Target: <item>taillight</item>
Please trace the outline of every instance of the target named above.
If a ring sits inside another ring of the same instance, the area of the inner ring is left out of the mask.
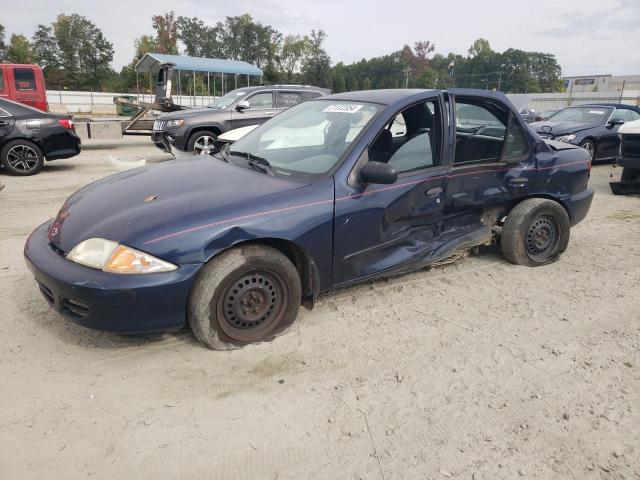
[[[69,129],[75,132],[75,128],[74,123],[72,119],[59,119],[59,121],[60,125],[67,129]]]

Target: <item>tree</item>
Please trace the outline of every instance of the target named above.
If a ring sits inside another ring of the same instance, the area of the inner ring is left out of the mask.
[[[311,33],[309,46],[303,62],[303,75],[307,83],[323,87],[329,87],[330,83],[330,75],[331,59],[323,47],[324,40],[326,39],[326,33],[322,30],[312,30]]]
[[[289,35],[284,38],[281,50],[277,58],[279,67],[285,72],[287,81],[292,81],[294,74],[295,73],[299,72],[303,59],[307,54],[310,47],[310,41],[307,36],[293,35]]]
[[[178,23],[175,16],[175,12],[172,11],[161,15],[154,15],[152,18],[152,25],[156,32],[156,37],[157,53],[166,54],[178,54],[177,42],[178,40]]]
[[[24,64],[28,64],[33,62],[31,47],[30,43],[24,35],[13,34],[11,37],[9,46],[8,46],[6,55],[8,63]]]
[[[0,24],[0,62],[1,62],[5,61],[6,57],[6,53],[5,34],[5,28],[4,26]]]
[[[185,45],[185,53],[190,56],[213,57],[219,57],[223,56],[223,45],[218,41],[221,33],[218,26],[209,27],[201,20],[196,17],[190,18],[179,16],[177,22],[178,28],[177,33],[177,37]]]

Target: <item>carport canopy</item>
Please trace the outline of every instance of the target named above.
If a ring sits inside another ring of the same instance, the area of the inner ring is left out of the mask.
[[[262,76],[264,71],[244,61],[198,57],[152,53],[146,53],[136,65],[136,72],[145,73],[149,72],[153,74],[157,73],[161,66],[168,64],[172,65],[173,69],[178,70],[213,73],[234,74],[253,76]]]

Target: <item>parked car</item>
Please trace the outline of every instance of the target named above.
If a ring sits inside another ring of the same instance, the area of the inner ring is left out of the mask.
[[[618,104],[587,104],[566,108],[554,114],[546,120],[529,124],[541,137],[580,146],[589,152],[591,160],[598,160],[613,159],[617,155],[619,148],[618,127],[626,122],[640,119],[640,107]]]
[[[81,149],[81,141],[75,131],[75,127],[71,117],[46,113],[39,110],[10,100],[0,99],[0,163],[10,174],[26,176],[34,174],[41,170],[45,161],[68,158],[78,155]]]
[[[157,147],[164,151],[171,152],[172,147],[184,151],[195,151],[199,153],[208,153],[214,147],[218,135],[240,127],[261,124],[289,107],[310,99],[330,94],[330,90],[304,85],[273,85],[242,88],[234,90],[219,98],[207,107],[173,112],[160,115],[153,124],[152,139]]]
[[[46,97],[46,91],[44,78],[42,70],[38,65],[30,64],[0,64],[0,99],[8,99],[31,106],[39,110],[46,112],[48,111],[48,105]]]
[[[623,169],[621,175],[620,182],[611,182],[611,187],[614,194],[640,194],[640,120],[637,120],[623,124],[618,131],[620,138],[620,149],[617,162]]]
[[[377,278],[419,269],[501,236],[502,251],[508,262],[535,267],[555,261],[568,246],[570,228],[586,217],[594,192],[588,185],[590,163],[586,151],[565,143],[545,142],[527,126],[504,94],[482,90],[453,89],[447,90],[380,90],[344,93],[312,100],[295,106],[248,133],[218,155],[149,166],[101,179],[77,192],[66,201],[56,218],[39,226],[26,241],[24,254],[44,297],[61,314],[78,323],[98,329],[125,333],[180,329],[188,322],[199,341],[213,349],[227,349],[270,339],[295,321],[301,302],[310,309],[320,292]],[[456,112],[481,118],[476,109],[486,112],[488,127],[449,128],[470,123]],[[394,137],[391,131],[401,117],[405,132]]]

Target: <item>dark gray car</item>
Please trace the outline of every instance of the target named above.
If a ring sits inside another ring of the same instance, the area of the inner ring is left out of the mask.
[[[299,103],[321,96],[329,95],[332,91],[318,87],[303,85],[270,85],[236,89],[219,98],[207,107],[173,112],[160,115],[154,123],[152,139],[158,148],[170,152],[172,147],[185,151],[208,152],[214,145],[218,135],[233,129],[262,123],[288,108]]]

